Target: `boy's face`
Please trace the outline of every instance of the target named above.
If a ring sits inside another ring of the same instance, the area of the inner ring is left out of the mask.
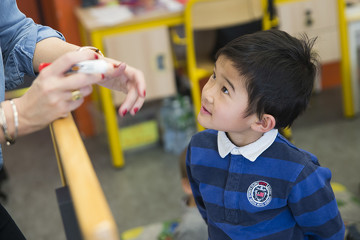
[[[215,64],[214,72],[202,90],[201,104],[202,104],[200,112],[198,115],[198,121],[203,127],[227,132],[229,137],[233,140],[246,137],[251,135],[252,133],[250,126],[258,120],[255,113],[245,118],[248,105],[248,94],[244,84],[245,80],[243,76],[241,76],[233,65],[233,63],[224,56],[220,56]],[[243,144],[248,144],[244,142]]]

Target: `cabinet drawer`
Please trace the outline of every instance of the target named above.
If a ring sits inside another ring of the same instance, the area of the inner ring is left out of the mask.
[[[150,100],[162,98],[174,95],[176,94],[176,87],[174,69],[171,50],[169,33],[167,27],[160,27],[139,31],[122,34],[118,34],[105,38],[104,37],[105,55],[108,57],[113,58],[126,63],[143,71],[145,78],[147,87],[146,96],[146,100]],[[122,92],[112,92],[114,104],[119,106],[123,101],[125,96]]]
[[[341,58],[339,33],[337,29],[330,29],[332,30],[322,31],[315,30],[309,31],[307,33],[309,37],[310,38],[317,37],[314,48],[318,53],[320,57],[320,62],[323,63],[328,63],[332,62],[337,61]]]
[[[299,1],[280,4],[277,7],[278,14],[280,21],[280,28],[285,31],[291,34],[294,33],[317,29],[337,27],[337,10],[336,1],[332,0],[302,0],[304,1]]]
[[[337,0],[304,0],[300,1],[291,1],[287,3],[282,3],[277,5],[277,9],[279,18],[279,28],[296,37],[305,32],[310,38],[317,37],[317,39],[314,48],[319,54],[321,63],[333,62],[339,60],[341,56],[340,51],[340,45],[338,25]]]

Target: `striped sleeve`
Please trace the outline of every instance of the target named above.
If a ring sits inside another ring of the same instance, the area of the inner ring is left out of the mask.
[[[330,184],[331,176],[330,170],[315,164],[318,161],[310,161],[305,166],[296,181],[290,193],[288,203],[297,223],[302,229],[305,235],[314,237],[317,239],[344,239],[345,230],[343,222],[340,215],[334,194]]]
[[[199,188],[199,182],[194,179],[191,171],[191,142],[190,144],[187,151],[186,160],[186,166],[188,177],[191,187],[194,198],[199,211],[205,221],[206,223],[207,221],[207,215],[204,202],[201,195]]]

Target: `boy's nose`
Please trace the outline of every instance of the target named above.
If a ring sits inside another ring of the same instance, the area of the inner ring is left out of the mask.
[[[209,84],[209,81],[204,87],[202,93],[204,100],[205,100],[209,103],[213,103],[214,89],[214,85]]]

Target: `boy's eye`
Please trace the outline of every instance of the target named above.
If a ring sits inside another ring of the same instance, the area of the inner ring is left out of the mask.
[[[222,89],[221,89],[223,93],[228,94],[229,92],[226,87],[222,87]]]
[[[215,78],[216,80],[216,75],[214,71],[212,76],[214,80]]]

